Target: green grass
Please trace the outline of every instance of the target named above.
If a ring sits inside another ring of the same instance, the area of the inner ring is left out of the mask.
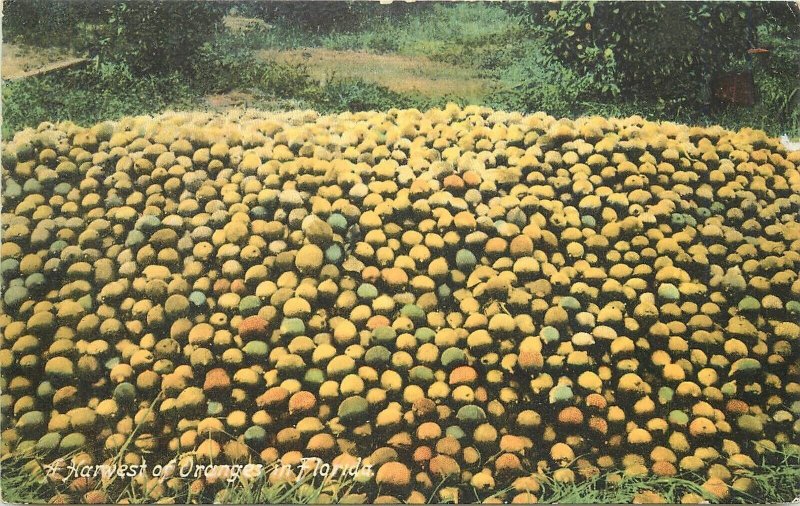
[[[337,503],[346,495],[357,489],[358,484],[348,477],[339,477],[325,480],[320,476],[306,475],[297,480],[279,483],[270,483],[266,472],[256,479],[228,482],[222,489],[211,495],[205,493],[193,494],[188,487],[189,480],[175,493],[165,495],[178,504],[221,502],[232,504],[313,504],[325,502]],[[70,494],[66,484],[49,482],[45,477],[40,458],[36,458],[30,454],[23,456],[10,456],[0,463],[0,498],[3,502],[28,504],[45,503],[60,492]],[[152,503],[151,490],[135,485],[132,481],[124,486],[116,479],[112,485],[98,485],[98,489],[105,490],[111,502],[116,503],[123,501],[130,504],[145,504]],[[74,501],[78,501],[80,497],[73,494],[68,496]]]
[[[504,50],[519,44],[519,39],[513,41],[513,35],[519,35],[520,25],[517,19],[510,15],[500,6],[479,3],[450,5],[436,4],[422,15],[402,17],[399,21],[379,17],[376,23],[369,23],[361,30],[353,32],[333,32],[320,37],[318,44],[329,49],[352,49],[379,52],[393,52],[409,56],[423,56],[439,61],[481,69],[481,64],[488,54],[497,52],[500,47]]]
[[[309,472],[293,480],[274,483],[270,480],[270,472],[275,469],[275,465],[263,467],[264,471],[256,478],[241,476],[231,481],[225,480],[223,488],[204,490],[194,494],[190,487],[191,476],[182,480],[176,491],[165,496],[178,504],[209,503],[250,504],[308,504],[338,502],[345,496],[356,491],[359,485],[350,475],[342,474],[329,478]],[[48,479],[46,470],[53,458],[29,449],[21,452],[3,455],[0,459],[0,498],[6,502],[15,503],[45,503],[58,494],[67,494],[74,501],[81,499],[70,493],[69,487],[71,480]],[[97,480],[95,490],[103,490],[111,503],[146,504],[152,503],[154,499],[151,495],[154,486],[142,485],[132,479],[114,476],[107,480]],[[140,423],[135,426],[116,454],[110,458],[109,465],[123,465],[131,445],[144,426]],[[152,410],[161,398],[163,393],[154,398],[148,409]],[[159,463],[151,460],[147,478],[152,478],[153,465]],[[61,457],[68,463],[78,452]],[[181,461],[181,454],[174,457],[176,463]],[[227,434],[233,441],[235,436]],[[196,449],[186,453],[193,454]]]
[[[420,56],[470,69],[476,77],[489,78],[497,83],[496,90],[483,99],[483,104],[502,109],[522,110],[526,112],[541,110],[556,116],[576,117],[591,114],[622,117],[638,114],[650,119],[698,125],[718,124],[731,129],[750,127],[762,129],[775,136],[785,133],[796,136],[800,133],[800,112],[791,98],[792,83],[797,84],[793,76],[775,75],[774,69],[755,69],[761,101],[751,108],[734,106],[700,110],[682,108],[666,103],[637,101],[627,97],[599,102],[587,100],[595,85],[548,59],[544,41],[537,34],[526,28],[520,18],[502,6],[482,3],[452,5],[436,4],[416,15],[406,15],[391,19],[384,16],[376,16],[356,29],[321,32],[305,31],[291,24],[290,20],[276,21],[271,29],[253,33],[247,36],[251,47],[261,49],[291,49],[303,47],[319,47],[336,50],[356,50],[380,53],[394,53],[411,57]],[[793,41],[778,41],[771,45],[790,47]],[[456,103],[464,103],[463,97],[450,97]],[[387,95],[383,101],[391,101],[393,97]],[[402,106],[402,100],[397,100],[397,106]],[[782,53],[792,53],[787,48]]]
[[[695,481],[688,480],[681,478],[659,478],[650,476],[638,477],[624,477],[617,482],[610,484],[609,476],[619,476],[617,474],[598,476],[576,484],[572,483],[562,483],[550,480],[544,484],[541,500],[549,504],[584,504],[599,503],[628,504],[633,503],[637,495],[643,492],[650,491],[658,493],[667,503],[679,503],[683,493],[692,492],[711,502],[714,498],[704,493],[700,485],[703,480]]]
[[[327,481],[309,474],[297,481],[289,483],[271,484],[267,479],[260,479],[253,482],[244,484],[238,483],[228,486],[217,499],[227,503],[236,504],[300,504],[339,503],[342,498],[358,489],[358,484],[348,477],[337,477]]]
[[[87,125],[124,116],[150,113],[168,108],[188,108],[192,106],[193,92],[178,74],[157,78],[134,78],[123,65],[104,65],[99,67],[65,72],[60,74],[29,78],[11,82],[4,82],[2,90],[3,104],[3,116],[2,135],[5,140],[14,132],[28,126],[37,126],[40,122],[69,120],[79,124]]]
[[[721,502],[701,488],[704,477],[691,472],[668,478],[652,476],[626,476],[619,472],[608,472],[573,483],[558,482],[548,475],[540,477],[542,487],[536,494],[540,503],[551,504],[631,504],[642,492],[655,492],[669,503],[679,503],[684,494],[693,493],[712,503]],[[270,483],[267,472],[257,478],[232,482],[213,494],[192,495],[187,486],[169,497],[177,503],[220,501],[233,504],[311,504],[325,502],[337,503],[347,496],[358,497],[363,491],[362,485],[349,477],[326,480],[309,474],[296,482]],[[731,491],[729,498],[722,502],[739,503],[787,503],[800,495],[800,455],[787,450],[770,452],[759,467],[735,472],[733,477],[746,476],[753,480],[754,488],[748,492]],[[51,485],[44,477],[42,465],[45,461],[30,453],[20,455],[7,455],[0,463],[0,483],[3,501],[18,503],[42,503],[61,491],[61,486]],[[132,485],[119,487],[120,483],[106,485],[110,499],[114,501],[124,500],[134,504],[151,502],[147,491]],[[482,501],[494,497],[513,497],[514,491],[499,483],[496,490],[480,491],[469,488],[460,488],[460,500],[466,502]],[[452,486],[451,480],[444,480],[428,493],[428,503],[443,502],[438,492],[445,487]]]
[[[55,491],[46,482],[43,478],[44,474],[41,467],[32,454],[25,454],[21,455],[5,455],[0,461],[0,500],[5,503],[19,503],[23,504],[44,502],[49,497],[54,495]]]
[[[415,9],[415,14],[386,15],[379,10],[374,16],[363,20],[358,27],[343,29],[336,25],[321,31],[295,25],[293,19],[280,19],[272,21],[270,29],[250,31],[246,34],[251,47],[263,49],[294,49],[308,47],[319,47],[336,50],[357,50],[378,53],[390,52],[410,56],[424,56],[436,60],[472,66],[475,61],[475,53],[489,53],[493,48],[483,46],[497,39],[510,44],[508,37],[522,28],[517,19],[500,6],[478,3],[445,5],[437,3]],[[256,11],[248,15],[259,15]]]
[[[228,482],[220,489],[203,490],[198,494],[193,494],[189,487],[192,478],[186,478],[179,489],[164,496],[179,504],[220,502],[234,504],[312,504],[326,502],[338,503],[347,494],[356,493],[360,485],[349,476],[339,476],[328,479],[309,473],[295,480],[272,483],[268,478],[271,467],[265,466],[265,471],[255,479],[242,479]],[[11,503],[45,503],[58,494],[66,494],[74,501],[79,501],[82,494],[76,495],[69,490],[70,479],[64,483],[59,480],[47,480],[45,466],[49,462],[46,457],[29,452],[7,455],[0,461],[0,500]],[[105,483],[98,480],[95,490],[104,490],[112,503],[147,504],[153,501],[150,489],[126,478],[115,478]],[[127,451],[124,447],[113,460],[119,464]]]
[[[12,138],[14,133],[28,127],[36,127],[43,122],[70,121],[77,124],[87,126],[106,120],[115,120],[126,116],[158,113],[168,110],[206,110],[215,108],[205,102],[205,95],[237,90],[249,93],[248,107],[271,110],[314,109],[324,113],[333,113],[346,111],[385,110],[393,107],[425,109],[444,105],[449,101],[461,102],[460,97],[444,97],[433,99],[417,94],[397,93],[378,85],[360,80],[334,80],[322,85],[298,71],[296,80],[285,82],[286,74],[276,71],[267,73],[257,82],[250,86],[225,90],[205,90],[176,80],[173,88],[171,83],[157,80],[142,83],[126,90],[108,87],[93,81],[93,74],[80,72],[59,78],[53,76],[36,78],[4,85],[3,91],[4,115],[1,134],[4,140]],[[301,86],[286,92],[279,91],[286,86],[303,82]],[[89,82],[85,87],[76,86],[75,82]]]
[[[637,476],[625,476],[615,472],[598,475],[577,483],[560,483],[550,479],[546,480],[538,501],[549,504],[585,504],[590,503],[613,504],[631,504],[638,494],[647,491],[657,492],[667,503],[680,503],[683,495],[687,493],[693,493],[712,503],[726,502],[747,504],[756,503],[780,503],[789,502],[800,495],[800,455],[787,448],[768,452],[760,465],[754,469],[733,472],[734,479],[740,476],[752,478],[754,485],[750,492],[742,492],[730,489],[730,497],[723,501],[717,499],[702,488],[705,477],[695,473],[682,473],[675,477]]]

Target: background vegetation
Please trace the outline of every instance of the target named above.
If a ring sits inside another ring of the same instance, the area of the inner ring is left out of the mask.
[[[325,112],[400,107],[432,107],[451,101],[526,111],[542,110],[557,116],[640,114],[649,118],[733,127],[750,126],[796,137],[800,128],[800,84],[796,76],[800,67],[800,19],[796,2],[595,2],[483,4],[399,3],[385,5],[368,2],[157,2],[150,0],[123,3],[94,0],[7,0],[4,6],[3,29],[6,41],[36,46],[60,46],[90,57],[92,64],[81,69],[3,83],[4,135],[39,122],[68,119],[80,123],[176,108],[208,107],[208,95],[246,91],[249,105],[277,109],[308,107]],[[369,80],[336,77],[320,81],[304,64],[259,58],[259,51],[310,47],[420,57],[466,69],[477,78],[492,82],[492,88],[479,96],[432,96],[421,92],[401,93]],[[757,94],[756,105],[747,108],[714,100],[712,80],[723,72],[752,72]],[[230,14],[260,19],[265,23],[248,32],[225,29],[223,17]],[[761,48],[769,52],[752,54],[748,50]]]

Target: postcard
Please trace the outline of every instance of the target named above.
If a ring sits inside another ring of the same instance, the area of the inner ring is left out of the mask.
[[[800,497],[800,8],[798,2],[367,2],[7,0],[2,6],[2,198],[0,268],[0,494],[4,502],[32,504],[629,503],[789,503]]]

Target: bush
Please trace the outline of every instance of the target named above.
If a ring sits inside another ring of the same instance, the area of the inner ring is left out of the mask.
[[[84,125],[129,115],[147,114],[169,107],[176,107],[191,102],[192,92],[182,77],[175,73],[163,76],[142,78],[135,76],[124,63],[104,63],[86,69],[69,71],[59,75],[48,75],[3,83],[3,113],[2,136],[7,140],[15,132],[27,126],[35,126],[44,121],[59,121],[68,120]]]
[[[548,59],[537,53],[533,53],[520,60],[504,73],[503,79],[513,84],[511,90],[502,90],[494,95],[492,105],[497,108],[527,112],[544,111],[555,116],[569,116],[579,114],[581,99],[590,92],[593,83],[591,76],[579,75],[571,69],[552,59]]]
[[[294,65],[278,62],[266,62],[258,83],[261,90],[277,98],[304,99],[312,100],[319,95],[319,83],[312,78],[304,65]]]
[[[86,24],[101,21],[104,15],[105,8],[108,4],[103,0],[6,0],[3,4],[3,29],[5,41],[19,41],[27,44],[48,47],[52,46],[67,47],[80,51],[86,50],[91,43],[85,32]]]
[[[418,12],[429,7],[424,5],[412,5],[402,2],[385,5],[376,2],[352,1],[326,1],[259,2],[237,2],[237,8],[241,14],[258,17],[270,22],[278,22],[313,32],[321,33],[338,32],[349,32],[361,29],[368,29],[381,20],[394,20],[410,12]]]
[[[143,0],[134,2],[116,2],[108,4],[108,23],[103,26],[98,51],[101,60],[126,63],[136,75],[167,74],[174,71],[185,71],[190,68],[203,44],[212,39],[228,8],[224,3],[193,0],[170,1]]]
[[[790,131],[797,135],[800,131],[800,83],[797,78],[797,70],[800,66],[800,40],[797,36],[797,25],[793,23],[785,24],[776,20],[758,27],[758,37],[760,44],[768,48],[769,54],[753,56],[754,77],[759,96],[759,102],[769,108],[772,119],[783,126],[786,131]]]
[[[205,93],[222,93],[233,89],[253,86],[259,79],[262,71],[252,50],[247,45],[247,38],[243,35],[219,37],[202,45],[192,63],[191,76],[196,86]]]
[[[213,37],[230,5],[222,2],[193,0],[176,1],[141,0],[120,2],[110,2],[102,0],[10,0],[4,3],[3,27],[7,40],[18,40],[27,44],[47,46],[64,46],[80,52],[87,52],[105,62],[125,63],[137,75],[164,74],[189,68],[199,48]]]
[[[564,2],[557,4],[532,4],[514,8],[523,14],[529,26],[543,33],[551,52],[550,57],[559,61],[581,75],[589,76],[595,85],[593,99],[604,99],[622,97],[652,101],[664,101],[669,108],[702,106],[709,103],[709,82],[713,74],[743,55],[751,44],[751,28],[763,19],[766,7],[760,5],[749,8],[736,3],[680,2]]]
[[[396,93],[384,87],[359,80],[337,80],[329,83],[322,90],[322,94],[318,99],[318,108],[323,112],[360,111],[374,110],[378,111],[393,108],[408,108],[415,107],[421,109],[433,106],[433,102],[416,96]]]
[[[272,98],[284,98],[301,99],[311,97],[317,92],[318,84],[310,75],[304,65],[294,65],[273,61],[259,61],[252,46],[252,40],[247,34],[237,35],[225,34],[202,46],[193,64],[191,72],[192,86],[201,93],[223,93],[238,89],[252,89]]]

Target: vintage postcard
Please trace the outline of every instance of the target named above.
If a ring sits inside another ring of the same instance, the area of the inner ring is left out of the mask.
[[[318,504],[339,503],[789,503],[800,496],[800,2],[770,2],[454,2],[110,0],[5,0],[2,4],[2,202],[0,263],[0,499],[10,503]]]

